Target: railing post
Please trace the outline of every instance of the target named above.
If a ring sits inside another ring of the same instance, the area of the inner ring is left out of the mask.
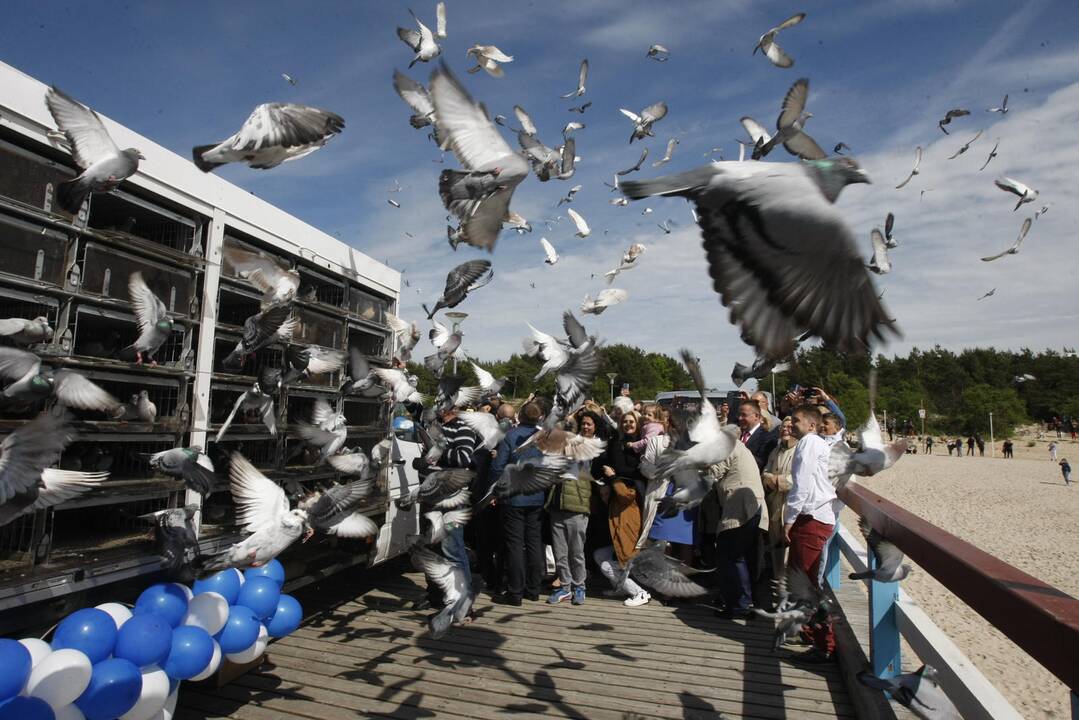
[[[1071,714],[1072,720],[1079,720],[1079,693],[1073,690],[1070,694],[1071,706]]]
[[[895,582],[881,582],[871,579],[869,583],[870,659],[873,674],[880,678],[896,677],[902,673],[900,634],[896,618],[895,606],[898,600],[899,584]],[[867,557],[869,569],[875,569],[877,564],[871,551]]]
[[[840,545],[838,531],[834,531],[826,546],[826,551],[824,571],[824,577],[828,585],[834,592],[838,591],[841,581],[841,557],[842,551]]]

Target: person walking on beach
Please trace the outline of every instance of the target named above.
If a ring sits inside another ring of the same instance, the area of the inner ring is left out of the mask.
[[[1003,455],[1005,459],[1013,458],[1013,444],[1011,440],[1005,440],[1002,447],[1003,451]]]
[[[1066,486],[1070,486],[1070,481],[1071,467],[1066,458],[1061,459],[1059,463],[1064,480]]]
[[[967,447],[967,456],[973,456],[974,452],[975,440],[973,436],[968,436],[966,443]]]
[[[925,451],[924,449],[925,454],[930,455],[932,454],[933,444],[933,439],[931,435],[927,435],[925,439]]]
[[[1057,462],[1057,452],[1058,446],[1056,442],[1052,440],[1048,446],[1049,455],[1052,462]]]
[[[978,450],[980,456],[984,457],[985,443],[983,438],[979,435],[975,436],[975,440]]]

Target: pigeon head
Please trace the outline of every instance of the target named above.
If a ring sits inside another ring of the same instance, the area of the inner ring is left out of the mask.
[[[842,190],[846,185],[858,183],[871,183],[867,175],[854,158],[847,156],[838,156],[819,160],[805,161],[812,171],[811,175],[816,181],[822,192],[829,201],[834,203]]]
[[[143,160],[147,159],[141,154],[141,152],[134,148],[127,148],[121,152],[130,159],[137,164],[138,160]]]

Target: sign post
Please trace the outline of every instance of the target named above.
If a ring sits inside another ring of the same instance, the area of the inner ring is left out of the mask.
[[[921,423],[921,434],[924,438],[925,432],[925,425],[926,411],[923,406],[923,408],[919,408],[918,413]]]

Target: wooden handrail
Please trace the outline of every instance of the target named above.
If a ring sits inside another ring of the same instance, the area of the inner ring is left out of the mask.
[[[857,483],[851,482],[838,491],[839,498],[857,513],[867,519],[871,526],[901,549],[906,555],[1052,673],[1075,692],[1079,692],[1079,600],[1014,567],[915,515]],[[1000,527],[1000,532],[1038,532],[1034,527]]]

